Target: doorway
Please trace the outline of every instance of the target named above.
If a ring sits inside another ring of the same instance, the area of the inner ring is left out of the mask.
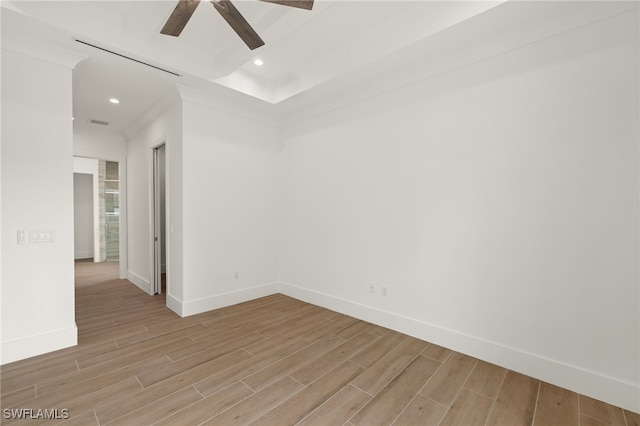
[[[153,188],[152,192],[153,196],[153,200],[152,204],[153,210],[153,259],[152,266],[153,288],[154,294],[161,294],[166,291],[167,282],[166,277],[167,240],[166,231],[166,149],[165,144],[161,144],[153,149]]]
[[[125,218],[126,204],[126,165],[124,160],[112,160],[73,156],[74,184],[74,260],[87,259],[97,266],[103,263],[110,263],[109,268],[118,270],[119,278],[124,279],[127,272],[126,235]]]

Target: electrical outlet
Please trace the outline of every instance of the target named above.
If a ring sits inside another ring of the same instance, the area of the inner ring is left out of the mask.
[[[23,244],[26,242],[25,231],[24,229],[19,229],[21,230],[17,230],[17,243],[19,244]]]
[[[237,272],[234,272],[234,279],[239,279],[239,272],[235,271]]]
[[[374,283],[370,283],[369,286],[369,291],[371,294],[375,294],[375,285]]]
[[[382,296],[386,296],[388,295],[387,288],[386,286],[381,286],[381,294]]]

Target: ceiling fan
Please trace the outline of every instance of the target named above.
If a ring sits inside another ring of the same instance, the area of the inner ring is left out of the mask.
[[[230,0],[209,0],[213,6],[251,50],[253,50],[265,44],[264,42],[242,15]],[[162,34],[174,36],[179,36],[189,20],[195,11],[201,0],[180,0],[165,24],[161,31]],[[314,0],[261,0],[261,1],[299,8],[308,10],[312,9]]]

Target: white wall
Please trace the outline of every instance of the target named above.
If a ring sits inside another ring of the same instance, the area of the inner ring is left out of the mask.
[[[126,139],[119,133],[111,132],[101,129],[95,125],[74,122],[73,129],[73,148],[74,156],[92,158],[113,161],[123,161],[126,157]]]
[[[181,100],[174,103],[173,94],[167,94],[154,111],[148,112],[128,129],[127,159],[129,178],[129,279],[147,292],[152,293],[150,278],[152,264],[151,215],[152,149],[165,142],[166,179],[167,271],[167,305],[182,316],[186,316],[273,293],[277,291],[277,221],[279,206],[279,170],[281,149],[279,129],[275,125],[256,119],[254,115],[220,110],[220,105],[203,93],[180,87]]]
[[[100,261],[100,228],[99,224],[100,218],[99,179],[99,159],[79,157],[73,156],[74,177],[76,173],[78,173],[90,175],[92,180],[92,238],[93,246],[91,250],[91,255],[96,263]],[[77,214],[74,214],[74,230],[76,227],[76,220]],[[74,239],[78,239],[77,230]],[[79,258],[76,253],[75,259]],[[75,192],[75,183],[74,190]]]
[[[77,330],[74,317],[73,220],[72,105],[71,69],[79,58],[62,55],[58,63],[20,54],[2,47],[2,277],[1,362],[6,363],[77,344]],[[53,241],[46,243],[32,243],[28,241],[30,230],[53,230]],[[27,243],[17,245],[17,232],[20,228],[27,231]],[[57,49],[51,48],[46,52],[49,59],[55,58]]]
[[[174,300],[182,300],[182,162],[182,108],[176,97],[173,101],[172,94],[164,101],[169,103],[162,106],[162,110],[150,113],[151,117],[127,138],[127,164],[128,182],[127,191],[128,265],[127,278],[147,292],[153,294],[152,284],[150,277],[153,251],[150,231],[152,160],[152,149],[165,143],[166,173],[166,195],[168,202],[167,223],[172,231],[168,233],[166,244],[169,265],[167,269],[167,298],[170,308],[176,309],[169,301]]]
[[[277,279],[277,221],[279,209],[279,173],[281,150],[279,129],[274,125],[187,99],[183,102],[184,122],[183,159],[185,166],[183,170],[184,282],[184,298],[182,302],[182,315],[189,315],[257,297],[274,292]]]
[[[640,348],[638,130],[638,15],[632,11],[420,82],[369,100],[285,128],[282,222],[281,277],[285,293],[387,326],[621,406],[640,411]],[[379,293],[381,284],[389,288],[386,298]],[[376,295],[368,292],[370,282],[376,284]]]
[[[93,174],[74,173],[74,259],[94,258],[94,222],[93,218],[94,214],[93,191]]]

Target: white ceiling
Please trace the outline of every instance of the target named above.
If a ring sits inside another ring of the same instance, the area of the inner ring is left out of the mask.
[[[177,38],[160,34],[160,30],[173,10],[178,0],[144,1],[58,1],[2,0],[2,41],[26,38],[80,53],[87,57],[74,70],[74,118],[80,122],[96,119],[110,122],[109,130],[120,132],[176,84],[206,88],[233,96],[239,93],[284,114],[358,90],[361,97],[427,77],[432,74],[498,53],[637,6],[638,1],[608,2],[524,2],[486,1],[316,0],[311,11],[254,0],[232,0],[267,45],[250,51],[207,0],[202,1],[181,35]],[[181,75],[174,75],[75,41],[79,40]],[[252,63],[257,57],[265,62],[261,68]],[[121,103],[115,106],[107,101],[113,96]]]

